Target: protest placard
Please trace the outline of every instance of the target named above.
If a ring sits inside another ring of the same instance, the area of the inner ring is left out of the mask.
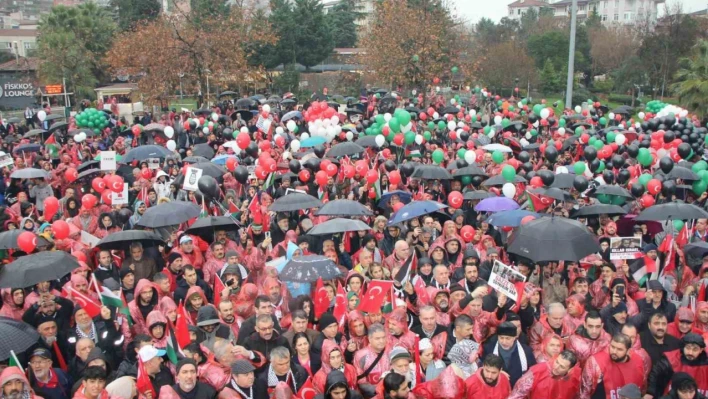
[[[192,167],[188,167],[186,172],[183,187],[184,190],[191,191],[198,191],[198,182],[201,177],[203,173],[202,169]]]
[[[489,285],[497,291],[504,294],[510,299],[515,300],[518,298],[515,284],[521,282],[525,282],[526,278],[523,274],[513,269],[509,266],[499,261],[495,261],[489,279]]]
[[[616,260],[635,259],[641,251],[641,237],[610,237],[610,260]]]

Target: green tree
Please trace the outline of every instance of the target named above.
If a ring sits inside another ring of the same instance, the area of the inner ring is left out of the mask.
[[[259,44],[249,59],[249,64],[254,65],[261,65],[268,69],[272,69],[281,64],[285,65],[295,63],[296,59],[295,55],[299,45],[295,31],[297,26],[292,5],[289,0],[270,0],[270,13],[267,18],[267,20],[278,39],[277,43],[273,44]],[[257,10],[255,19],[265,20],[265,12],[262,10]]]
[[[332,54],[334,47],[334,41],[330,27],[327,21],[323,6],[318,0],[295,0],[295,6],[293,10],[293,19],[296,25],[293,33],[297,44],[295,58],[297,62],[309,68],[323,61]],[[281,34],[280,39],[284,38]]]
[[[562,87],[562,77],[559,72],[557,72],[552,62],[549,58],[544,64],[543,68],[539,74],[539,82],[543,93],[546,94],[556,93],[560,91]]]
[[[39,73],[40,79],[46,83],[54,83],[61,82],[62,78],[66,78],[69,89],[74,91],[77,96],[84,96],[91,97],[95,96],[93,89],[96,83],[104,79],[107,75],[103,59],[111,45],[116,26],[106,9],[98,6],[92,2],[73,7],[57,6],[52,8],[51,12],[40,19],[38,41],[38,55],[40,60]]]
[[[161,8],[161,2],[158,0],[111,0],[111,5],[115,8],[118,18],[118,27],[123,31],[133,28],[138,22],[146,20],[154,20],[160,14]]]
[[[693,48],[690,56],[680,60],[680,67],[674,77],[676,81],[671,87],[679,99],[682,106],[702,117],[708,116],[708,41],[702,39]]]
[[[335,47],[347,48],[356,46],[357,38],[357,28],[356,21],[363,19],[363,14],[354,0],[343,0],[330,9],[327,15],[328,22],[330,26]]]
[[[191,17],[194,23],[201,23],[202,19],[209,18],[222,17],[229,14],[230,11],[229,0],[190,0]],[[143,0],[135,0],[139,2]]]
[[[541,34],[533,35],[528,38],[527,45],[528,52],[533,58],[536,66],[539,70],[543,68],[547,60],[551,61],[556,69],[561,69],[563,65],[567,65],[569,44],[569,39],[567,33],[557,30]]]

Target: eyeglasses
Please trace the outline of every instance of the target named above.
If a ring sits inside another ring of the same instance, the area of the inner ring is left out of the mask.
[[[261,331],[265,332],[274,330],[274,326],[270,326],[268,327],[259,327],[259,331]]]
[[[31,361],[28,363],[32,366],[40,366],[44,364],[51,363],[51,359],[44,359],[40,360]]]

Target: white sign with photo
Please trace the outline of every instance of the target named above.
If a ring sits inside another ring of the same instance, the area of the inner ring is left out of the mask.
[[[158,158],[148,158],[147,160],[148,168],[151,170],[155,170],[160,168],[160,159]]]
[[[610,237],[610,260],[615,260],[636,259],[641,251],[641,237]]]
[[[95,247],[95,246],[100,240],[99,238],[85,231],[81,231],[81,242],[89,246],[90,247]]]
[[[189,167],[186,172],[183,187],[184,190],[191,191],[198,191],[198,182],[201,177],[203,173],[203,169],[193,167]]]
[[[116,155],[116,151],[101,151],[100,156],[101,158],[100,167],[102,171],[113,171],[117,169]]]
[[[12,156],[3,152],[0,152],[0,167],[3,167],[13,165],[13,161]]]
[[[489,285],[498,292],[502,293],[512,300],[517,301],[518,295],[515,284],[521,282],[525,282],[526,278],[524,275],[505,264],[499,261],[495,261],[489,279]]]
[[[119,193],[113,192],[111,194],[111,201],[112,205],[128,205],[129,200],[128,195],[129,197],[128,190],[128,184],[124,182],[123,186],[123,190]]]

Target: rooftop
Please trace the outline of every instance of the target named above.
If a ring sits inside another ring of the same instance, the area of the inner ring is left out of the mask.
[[[539,0],[518,0],[508,5],[509,8],[532,7],[546,7],[550,5],[547,2]]]
[[[4,63],[0,64],[0,72],[28,71],[35,71],[38,69],[39,59],[35,57],[31,57],[27,58],[23,57],[19,57],[19,60],[11,60]]]
[[[8,37],[12,36],[25,37],[38,37],[38,31],[30,29],[0,29],[0,37]]]

